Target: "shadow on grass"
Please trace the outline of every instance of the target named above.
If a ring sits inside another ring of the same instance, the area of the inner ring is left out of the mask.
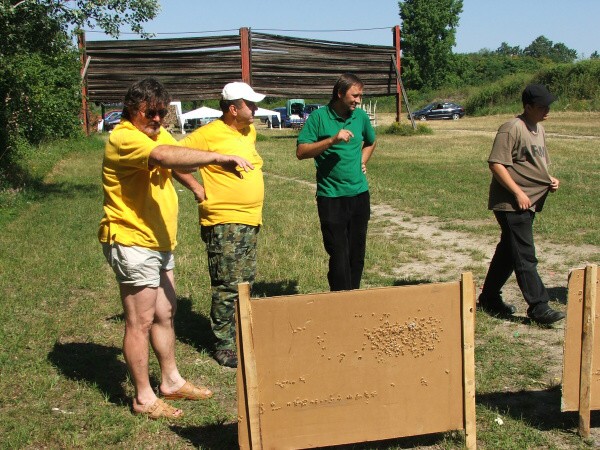
[[[435,433],[424,435],[407,437],[371,442],[333,446],[327,447],[327,450],[368,450],[391,449],[409,449],[433,446],[443,446],[442,444],[447,443],[449,440],[458,444],[462,443],[464,440],[462,436],[451,437],[453,433]]]
[[[428,284],[432,282],[430,279],[397,279],[393,281],[393,286],[407,286],[411,285]]]
[[[255,282],[252,288],[252,297],[267,297],[298,294],[298,284],[297,280],[280,280],[282,281],[270,282]]]
[[[187,440],[196,448],[200,448],[210,450],[226,450],[238,448],[238,437],[237,424],[224,424],[222,425],[214,425],[203,427],[185,427],[171,426],[171,429],[182,438]],[[462,433],[436,433],[425,435],[363,443],[358,443],[325,447],[315,447],[318,448],[326,448],[329,450],[371,450],[391,448],[400,449],[407,449],[418,448],[424,446],[434,446],[451,441],[459,444],[464,441]]]
[[[578,419],[577,413],[567,412],[561,412],[560,408],[561,402],[561,389],[559,385],[545,390],[489,393],[476,395],[476,403],[519,421],[524,421],[541,431],[546,431],[556,429],[568,430],[577,427]],[[597,424],[600,419],[600,415],[593,415]]]
[[[101,186],[98,184],[85,184],[73,182],[45,182],[37,178],[30,178],[27,184],[27,191],[31,194],[33,198],[37,200],[50,197],[73,198],[83,195],[88,198],[95,198],[102,195]]]
[[[91,343],[56,343],[48,355],[48,360],[67,378],[78,381],[83,381],[98,388],[112,403],[119,405],[127,404],[129,400],[123,389],[123,383],[127,378],[127,369],[126,364],[117,358],[123,353],[120,348],[107,346]]]
[[[178,297],[177,302],[177,311],[175,315],[175,330],[177,339],[182,342],[192,346],[198,351],[204,351],[210,353],[214,350],[215,339],[213,335],[209,318],[193,310],[193,305],[191,299],[184,297]],[[297,281],[291,280],[283,280],[275,282],[256,282],[253,287],[252,292],[252,296],[267,297],[281,295],[298,294]],[[122,316],[114,316],[110,319],[115,320],[122,319]]]
[[[209,318],[193,310],[191,299],[183,297],[178,297],[177,302],[177,311],[174,318],[175,326],[175,333],[178,340],[191,346],[198,351],[205,351],[209,353],[213,351],[214,347],[215,339],[213,335]]]
[[[548,293],[550,297],[550,299],[555,300],[562,304],[567,304],[567,297],[568,291],[567,287],[553,287],[551,288],[547,288]]]
[[[226,450],[238,448],[238,441],[237,424],[229,423],[228,424],[192,427],[170,426],[171,430],[182,438],[186,440],[196,448],[211,450]]]

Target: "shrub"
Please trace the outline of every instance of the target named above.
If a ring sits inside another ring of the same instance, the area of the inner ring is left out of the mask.
[[[524,87],[533,80],[533,75],[525,73],[520,73],[503,78],[498,82],[490,84],[482,88],[471,96],[464,105],[467,115],[483,115],[496,113],[506,111],[507,107],[514,111],[515,104],[519,109],[521,104],[520,98]]]
[[[382,134],[386,134],[403,136],[424,135],[428,135],[433,134],[433,130],[428,126],[424,124],[418,124],[416,130],[410,125],[398,122],[394,122],[389,126],[384,128]]]
[[[0,58],[2,64],[0,70],[0,98],[3,102],[0,118],[0,183],[17,186],[23,180],[18,165],[19,153],[26,145],[37,145],[47,140],[72,137],[78,134],[80,130],[79,114],[80,106],[80,86],[77,53],[72,51],[58,55],[48,56],[35,53],[11,55]]]

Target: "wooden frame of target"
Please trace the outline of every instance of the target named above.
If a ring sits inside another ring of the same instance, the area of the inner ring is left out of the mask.
[[[240,284],[237,308],[237,332],[239,363],[237,371],[239,444],[241,449],[293,449],[319,447],[397,438],[464,429],[466,448],[476,449],[474,348],[475,287],[471,273],[464,273],[459,282],[442,283],[313,294],[250,299],[249,284]]]
[[[574,269],[569,273],[568,286],[567,313],[564,343],[563,376],[561,411],[579,411],[579,434],[585,438],[590,437],[590,411],[600,409],[600,321],[596,319],[600,312],[600,305],[597,299],[599,274],[598,265],[591,264],[582,269]]]

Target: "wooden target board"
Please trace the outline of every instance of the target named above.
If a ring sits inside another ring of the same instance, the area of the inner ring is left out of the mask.
[[[386,439],[454,430],[466,430],[468,448],[475,448],[474,362],[473,343],[475,293],[471,274],[464,274],[461,282],[422,285],[254,299],[250,301],[248,285],[240,285],[240,300],[238,306],[238,388],[239,442],[242,449],[268,449],[307,448]]]

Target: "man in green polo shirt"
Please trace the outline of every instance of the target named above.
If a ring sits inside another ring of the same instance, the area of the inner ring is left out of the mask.
[[[362,99],[364,83],[354,74],[347,73],[340,76],[334,86],[332,97],[328,105],[312,112],[298,136],[296,156],[300,159],[314,158],[316,167],[317,189],[317,205],[324,245],[329,257],[328,283],[332,291],[355,289],[359,288],[364,265],[367,227],[370,216],[370,200],[366,175],[366,165],[375,148],[375,132],[366,113],[358,107]]]

